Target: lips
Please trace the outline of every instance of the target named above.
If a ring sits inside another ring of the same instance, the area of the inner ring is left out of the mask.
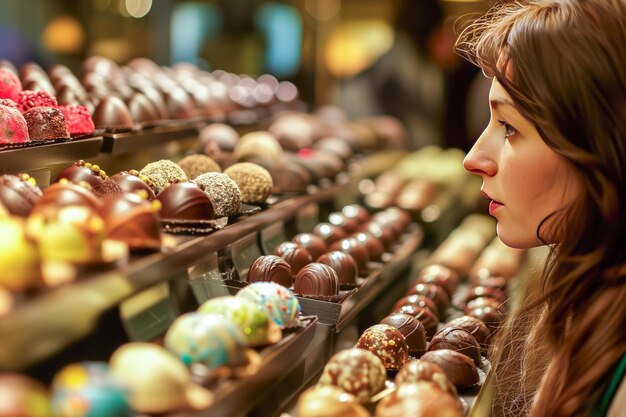
[[[494,214],[499,208],[503,206],[504,205],[500,202],[491,198],[482,188],[481,190],[481,195],[483,195],[486,199],[491,200],[489,204],[489,211],[490,215],[494,215]]]

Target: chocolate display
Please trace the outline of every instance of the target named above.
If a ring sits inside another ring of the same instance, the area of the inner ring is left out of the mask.
[[[308,233],[300,233],[293,236],[292,242],[296,243],[306,249],[310,254],[314,261],[324,254],[327,250],[327,245],[323,239],[316,235]]]
[[[197,154],[195,155],[190,155],[180,160],[178,164],[183,170],[189,179],[194,179],[200,175],[209,172],[220,172],[222,171],[218,163],[214,160],[206,155]]]
[[[339,285],[344,284],[353,285],[357,283],[358,267],[353,257],[347,253],[339,251],[331,251],[320,256],[317,260],[317,262],[327,265],[334,269],[337,274],[339,281]]]
[[[312,257],[306,249],[296,243],[290,242],[284,242],[275,248],[274,255],[279,256],[287,262],[291,268],[292,275],[295,276],[305,266],[313,261]]]
[[[107,238],[124,242],[132,249],[160,249],[161,245],[161,236],[160,234],[161,226],[158,214],[160,208],[160,204],[154,204],[133,193],[125,193],[123,194],[111,195],[104,197],[104,204],[102,210],[106,225],[106,232]]]
[[[5,416],[36,417],[52,417],[52,413],[50,407],[50,400],[48,390],[42,384],[35,380],[19,374],[11,373],[2,373],[0,376],[0,398],[4,399],[0,403],[0,415]],[[33,406],[36,403],[37,407]]]
[[[34,107],[23,114],[28,127],[28,135],[31,140],[45,140],[66,139],[71,138],[67,128],[65,118],[59,109],[51,107]]]
[[[433,363],[419,360],[412,360],[403,368],[397,374],[394,381],[397,386],[422,381],[429,381],[438,385],[440,389],[453,395],[457,395],[456,389],[448,379],[443,370],[437,365]]]
[[[427,338],[431,338],[437,331],[439,321],[435,314],[428,308],[410,304],[408,305],[404,305],[398,310],[394,313],[402,313],[410,315],[414,317],[420,321],[424,326],[426,332]]]
[[[356,398],[342,389],[338,387],[330,385],[324,386],[317,385],[308,389],[301,394],[296,405],[296,412],[298,417],[370,417],[369,412],[359,404]]]
[[[384,388],[386,377],[386,372],[382,362],[379,357],[368,350],[364,349],[355,348],[353,349],[346,349],[338,352],[332,356],[325,366],[319,382],[321,386],[330,385],[336,386],[353,395],[362,403],[369,401],[372,397]]]
[[[140,172],[140,174],[150,179],[161,188],[165,188],[170,182],[185,181],[188,179],[182,168],[172,161],[168,160],[160,160],[156,162],[148,163]]]
[[[205,302],[199,307],[197,311],[204,314],[214,314],[224,317],[240,329],[246,339],[249,346],[256,346],[265,345],[278,342],[282,337],[282,331],[273,320],[270,319],[268,313],[264,310],[259,309],[256,304],[241,297],[229,296],[221,296],[209,300]]]
[[[75,206],[87,206],[92,208],[99,209],[102,203],[90,189],[88,185],[84,186],[71,183],[62,178],[60,181],[45,188],[41,197],[34,206],[32,211],[36,212],[50,204],[58,207]]]
[[[433,363],[442,369],[452,384],[458,389],[473,387],[480,383],[480,380],[477,368],[474,362],[467,356],[452,350],[445,349],[426,352],[419,360]]]
[[[13,291],[22,291],[33,287],[40,282],[41,274],[39,262],[39,255],[37,247],[34,241],[27,236],[24,221],[16,217],[8,217],[4,218],[0,218],[0,250],[0,286]]]
[[[173,183],[167,186],[161,191],[157,197],[161,204],[160,216],[164,219],[173,220],[211,220],[215,218],[215,211],[212,203],[210,199],[207,195],[199,186],[192,182],[186,181]]]
[[[248,273],[248,282],[252,283],[257,282],[275,282],[287,288],[291,288],[293,281],[291,266],[284,260],[281,257],[273,255],[267,255],[257,258],[252,264]]]
[[[2,100],[2,104],[0,104],[0,131],[4,133],[0,137],[0,144],[22,143],[30,141],[27,122],[21,112],[16,108],[5,105],[6,100]]]
[[[241,200],[245,203],[263,203],[272,192],[273,185],[272,178],[269,172],[264,168],[256,164],[248,162],[243,162],[232,165],[223,172],[235,181],[241,193]]]
[[[339,294],[339,279],[334,269],[324,264],[314,262],[307,265],[298,272],[294,281],[294,293],[307,296],[331,296]]]
[[[356,344],[357,348],[367,349],[378,356],[381,360],[385,369],[394,370],[401,369],[408,362],[409,349],[404,336],[397,328],[386,324],[377,324],[366,329],[361,335]]]
[[[189,372],[183,363],[170,352],[156,344],[136,342],[123,345],[114,352],[109,363],[112,376],[127,388],[130,395],[130,405],[134,411],[144,413],[163,413],[191,408],[196,409],[206,408],[212,401],[213,397],[209,391],[202,387],[193,383]]]
[[[233,151],[239,138],[239,135],[235,129],[228,125],[220,123],[214,123],[205,127],[200,131],[198,140],[200,145],[199,148],[204,149],[209,144],[215,144],[219,150],[229,152]]]
[[[203,187],[205,191],[213,203],[217,217],[223,217],[235,215],[239,212],[241,205],[241,193],[236,183],[231,178],[224,174],[215,173],[206,173],[199,176],[193,182]]]
[[[429,417],[433,416],[446,417],[463,417],[465,413],[463,406],[456,396],[441,389],[440,385],[433,382],[425,381],[418,381],[420,382],[402,385],[388,396],[382,399],[376,408],[376,417]]]
[[[330,245],[329,250],[336,250],[350,254],[353,257],[357,264],[359,276],[367,274],[367,265],[369,261],[369,255],[365,245],[354,238],[345,238]]]
[[[389,325],[399,330],[405,338],[406,343],[409,349],[409,353],[413,356],[418,358],[427,350],[427,345],[425,329],[422,323],[414,317],[407,314],[399,313],[395,313],[383,318],[379,323]]]
[[[124,132],[132,130],[135,124],[133,119],[127,106],[120,98],[113,96],[105,96],[98,103],[93,114],[93,119],[96,129],[103,129],[110,132]]]
[[[73,183],[87,182],[93,189],[100,187],[107,178],[106,172],[97,165],[93,165],[93,164],[80,160],[61,171],[59,175],[56,177],[55,182],[58,182],[59,180],[64,178]]]
[[[484,351],[488,348],[487,340],[490,334],[489,328],[480,320],[471,316],[464,315],[454,319],[444,324],[444,328],[455,327],[464,329],[472,335]]]
[[[6,174],[0,176],[0,204],[11,214],[16,216],[25,217],[29,215],[37,202],[42,196],[42,192],[37,186],[35,180],[26,174],[12,175]]]
[[[382,257],[385,252],[384,247],[380,240],[379,240],[370,233],[364,232],[358,232],[352,236],[365,246],[368,252],[369,257],[370,261],[378,262],[382,262]]]
[[[292,291],[274,282],[257,282],[250,284],[239,291],[236,296],[241,297],[256,304],[258,308],[267,312],[272,320],[279,326],[283,328],[295,326],[298,324],[298,316],[301,310],[300,304]]]
[[[437,314],[437,310],[436,305],[434,301],[422,295],[412,295],[403,297],[397,301],[391,311],[398,311],[404,306],[410,305],[411,306],[421,307],[429,309],[432,313]]]
[[[313,229],[312,233],[322,238],[326,244],[329,246],[338,241],[347,237],[347,232],[343,228],[333,225],[329,223],[318,223]]]
[[[492,333],[498,330],[501,326],[504,320],[502,313],[496,308],[489,306],[484,306],[486,307],[481,307],[470,310],[466,314],[470,316],[474,317],[484,322]]]
[[[108,178],[108,180],[116,184],[125,192],[132,192],[141,191],[147,193],[147,199],[152,200],[156,198],[156,192],[160,190],[157,185],[151,180],[149,178],[142,175],[137,170],[132,170],[130,171],[123,171]]]
[[[444,319],[447,315],[446,311],[450,303],[450,298],[442,287],[432,283],[419,283],[410,287],[407,293],[409,295],[422,295],[433,300],[436,305],[436,312],[440,320]]]
[[[482,366],[482,362],[479,344],[469,331],[462,328],[450,327],[444,327],[432,337],[428,347],[428,351],[447,349],[454,350],[467,356],[474,361],[477,367]]]
[[[460,278],[459,278],[458,274],[451,269],[445,266],[437,264],[433,264],[425,267],[421,271],[414,283],[432,283],[441,286],[446,292],[450,298],[458,286]]]

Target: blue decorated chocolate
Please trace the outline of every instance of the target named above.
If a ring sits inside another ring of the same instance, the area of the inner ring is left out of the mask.
[[[271,319],[282,328],[289,327],[297,324],[298,316],[301,308],[297,299],[290,290],[274,282],[257,282],[249,285],[240,290],[237,296],[253,302],[261,309],[267,311]]]

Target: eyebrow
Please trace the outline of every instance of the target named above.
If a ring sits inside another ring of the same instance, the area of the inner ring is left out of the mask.
[[[493,108],[494,108],[500,105],[507,105],[514,106],[514,105],[510,100],[502,98],[496,98],[494,99],[490,99],[490,103]]]

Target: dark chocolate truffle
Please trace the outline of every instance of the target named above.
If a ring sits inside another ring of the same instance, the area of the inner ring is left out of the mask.
[[[464,309],[466,313],[471,310],[479,308],[487,307],[491,307],[501,312],[506,312],[506,305],[497,300],[493,298],[487,297],[479,297],[473,299],[466,304]]]
[[[294,291],[296,294],[312,296],[330,296],[337,295],[339,291],[339,281],[336,273],[330,266],[323,264],[314,262],[302,268],[296,276],[294,283]]]
[[[157,191],[159,191],[159,187],[151,180],[149,178],[142,175],[137,170],[133,170],[129,171],[123,171],[108,178],[108,180],[118,185],[123,191],[127,192],[146,191],[148,200],[153,200],[156,196]]]
[[[350,254],[354,259],[356,261],[359,272],[359,275],[364,275],[367,271],[367,264],[369,261],[369,255],[367,250],[365,246],[360,242],[354,238],[346,238],[338,241],[330,245],[329,250],[336,250]]]
[[[487,340],[490,334],[489,328],[480,320],[471,316],[463,315],[444,324],[444,328],[451,327],[455,327],[464,329],[474,336],[484,352],[488,347]]]
[[[382,256],[385,251],[384,247],[380,240],[378,239],[370,233],[366,232],[358,232],[351,237],[353,237],[363,244],[364,244],[368,252],[369,258],[372,261],[378,262],[382,261]]]
[[[106,230],[107,238],[124,242],[132,249],[159,249],[161,246],[161,237],[160,233],[161,227],[158,215],[158,203],[148,201],[134,193],[125,193],[110,195],[105,197],[102,211],[106,226]]]
[[[405,365],[408,360],[409,349],[402,333],[395,327],[385,324],[377,324],[366,329],[359,338],[356,345],[357,348],[367,349],[378,356],[386,369],[395,370],[401,369]]]
[[[311,234],[307,233],[301,233],[295,235],[292,240],[294,243],[298,244],[307,250],[315,261],[317,259],[327,251],[327,245],[323,239],[316,235]]]
[[[46,140],[65,139],[70,138],[70,136],[63,113],[59,109],[50,107],[34,107],[24,113],[24,118],[27,123],[29,136],[31,140]]]
[[[452,350],[446,349],[441,349],[428,352],[423,355],[420,360],[433,363],[442,369],[452,384],[458,389],[467,388],[472,387],[480,383],[480,380],[477,368],[473,361],[467,356]]]
[[[427,345],[425,329],[422,323],[412,316],[401,313],[394,313],[384,318],[380,323],[389,325],[399,330],[404,336],[409,349],[409,353],[414,356],[419,358],[427,349]]]
[[[335,242],[347,237],[347,232],[343,228],[333,225],[329,223],[319,223],[313,229],[312,233],[320,237],[324,240],[326,244],[330,246]]]
[[[465,329],[453,327],[447,327],[442,329],[434,335],[429,344],[428,351],[444,349],[448,349],[456,351],[465,355],[472,359],[478,367],[482,366],[482,361],[480,351],[480,346],[473,336]]]
[[[396,237],[395,234],[391,228],[384,228],[379,224],[375,222],[368,222],[361,225],[358,229],[358,231],[367,232],[371,234],[375,237],[380,240],[384,247],[386,251],[389,251],[390,249],[396,241]]]
[[[229,152],[233,151],[239,138],[239,135],[235,129],[228,125],[219,123],[215,123],[207,126],[200,131],[198,140],[200,150],[204,149],[208,144],[212,143],[216,144],[219,150]]]
[[[273,255],[267,255],[257,258],[252,264],[248,273],[248,282],[252,283],[257,282],[270,281],[275,282],[287,288],[291,287],[293,282],[292,271],[290,265],[280,257]]]
[[[490,330],[491,333],[493,333],[500,328],[504,319],[502,313],[496,308],[489,306],[484,306],[486,307],[481,307],[471,310],[466,313],[468,315],[476,318],[484,322]]]
[[[497,300],[500,304],[504,304],[508,298],[507,294],[503,291],[497,288],[487,287],[488,286],[475,285],[470,288],[467,293],[465,298],[465,302],[468,303],[473,300],[480,297],[492,298]]]
[[[207,195],[199,186],[192,182],[185,181],[171,184],[163,189],[157,197],[161,204],[160,214],[163,219],[190,220],[211,220],[215,218],[215,211],[212,203],[210,199]]]
[[[422,295],[416,295],[412,295],[403,297],[396,302],[393,307],[392,311],[399,311],[402,307],[406,305],[410,305],[419,307],[428,308],[432,313],[437,314],[437,310],[436,305],[434,301]]]
[[[402,313],[410,315],[414,317],[420,321],[424,326],[426,332],[427,338],[431,338],[437,331],[439,321],[435,314],[428,308],[410,304],[408,305],[404,305],[395,313]]]
[[[455,291],[459,282],[459,275],[451,269],[445,266],[437,264],[433,264],[428,266],[427,266],[421,270],[419,275],[415,281],[415,284],[420,283],[432,283],[441,286],[447,293],[450,298]]]
[[[338,276],[340,284],[356,284],[356,280],[358,275],[358,268],[355,260],[350,254],[339,251],[331,251],[320,256],[317,260],[317,262],[325,264],[334,269]]]
[[[419,360],[413,360],[408,363],[396,376],[394,381],[397,386],[410,383],[414,383],[420,381],[430,381],[435,383],[440,386],[441,389],[450,393],[450,394],[457,395],[456,389],[448,379],[443,370],[437,365],[433,363]]]
[[[131,117],[133,121],[142,125],[148,126],[160,119],[158,110],[154,103],[145,95],[142,93],[134,93],[131,97],[126,100],[126,103]]]
[[[449,297],[443,288],[433,283],[419,283],[412,286],[407,293],[409,295],[422,295],[433,300],[437,307],[437,314],[440,320],[444,319],[446,316],[446,311],[450,303]]]
[[[337,212],[332,212],[328,218],[328,222],[333,225],[343,228],[348,234],[354,232],[358,226],[358,222],[356,219],[347,217],[342,214],[343,213]]]
[[[12,175],[0,175],[0,205],[4,207],[12,215],[23,217],[27,217],[31,212],[34,206],[42,196],[42,192],[37,186],[35,180],[26,174]]]
[[[278,193],[304,193],[307,191],[307,187],[312,183],[312,178],[309,172],[293,161],[286,161],[281,164],[274,165],[269,169],[274,185],[274,191]]]
[[[134,126],[134,121],[127,106],[120,98],[113,96],[106,96],[100,100],[94,112],[93,117],[94,124],[97,129],[104,129],[110,132],[119,132],[130,131]]]
[[[313,261],[312,257],[306,249],[296,243],[290,242],[284,242],[275,248],[274,255],[278,256],[285,260],[290,265],[293,277],[305,266]]]
[[[476,277],[472,278],[471,283],[473,285],[479,285],[483,287],[496,288],[506,292],[507,284],[507,279],[501,276],[481,276],[480,274]]]
[[[370,215],[367,209],[360,205],[356,204],[353,204],[342,207],[342,214],[348,218],[352,218],[356,219],[359,224],[362,224],[369,220]]]
[[[95,189],[95,188],[100,187],[107,178],[106,172],[97,165],[93,165],[82,160],[79,160],[72,165],[66,168],[56,177],[55,182],[58,182],[59,180],[64,178],[73,183],[85,182]]]
[[[50,204],[60,207],[73,206],[87,206],[95,209],[99,209],[101,205],[100,201],[90,189],[86,188],[89,185],[84,186],[72,183],[64,179],[49,186],[43,190],[43,194],[33,209],[34,212]]]

